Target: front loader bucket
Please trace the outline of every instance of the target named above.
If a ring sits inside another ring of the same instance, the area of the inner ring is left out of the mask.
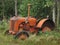
[[[39,22],[37,25],[38,28],[42,29],[43,32],[48,31],[50,31],[54,29],[55,28],[55,24],[52,20],[48,19],[43,19],[40,21]]]

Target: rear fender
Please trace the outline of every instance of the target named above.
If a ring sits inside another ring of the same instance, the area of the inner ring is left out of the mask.
[[[52,30],[55,28],[55,23],[50,19],[46,19],[48,18],[44,19],[43,19],[40,21],[39,22],[37,25],[37,28],[39,28],[43,30],[41,31]]]
[[[47,19],[43,19],[39,21],[37,25],[37,28],[41,28],[43,24],[46,20],[49,20]]]

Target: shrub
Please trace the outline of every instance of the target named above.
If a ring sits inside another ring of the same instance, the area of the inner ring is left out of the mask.
[[[7,20],[4,20],[0,21],[0,30],[7,30],[9,28],[8,23],[8,21]]]

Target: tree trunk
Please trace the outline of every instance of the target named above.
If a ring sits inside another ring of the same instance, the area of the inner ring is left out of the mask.
[[[55,4],[53,7],[53,20],[55,24]]]
[[[59,5],[60,5],[58,0],[57,1],[57,28],[59,25]]]
[[[2,0],[2,4],[3,8],[2,6],[3,9],[2,9],[3,21],[5,18],[4,13],[5,11],[4,0]]]

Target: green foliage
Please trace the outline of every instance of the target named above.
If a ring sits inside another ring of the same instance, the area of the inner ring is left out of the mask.
[[[4,1],[5,7],[5,17],[8,18],[11,16],[13,16],[15,11],[14,12],[15,8],[15,4],[14,0],[6,0]]]
[[[2,20],[0,23],[0,30],[5,30],[9,29],[9,25],[7,21],[6,20]]]
[[[17,3],[18,11],[18,15],[25,16],[27,16],[28,11],[27,10],[28,6],[27,5],[29,2],[32,6],[31,7],[31,11],[30,12],[31,16],[33,16],[37,18],[46,17],[48,15],[50,15],[51,17],[52,12],[53,0],[17,0],[18,4]],[[1,4],[0,9],[1,11],[0,12],[2,12],[3,12],[1,8],[1,7],[4,8],[4,14],[7,19],[8,18],[11,16],[13,16],[15,12],[15,2],[14,1],[16,0],[5,0],[1,2],[0,1],[0,6]],[[2,17],[4,15],[1,13],[0,13],[0,17]],[[4,6],[1,5],[4,3]]]
[[[52,10],[51,9],[53,5],[53,1],[51,0],[29,0],[31,1],[27,0],[23,0],[21,6],[20,4],[20,9],[19,10],[21,15],[23,16],[27,16],[28,11],[27,13],[27,6],[28,8],[27,4],[30,3],[32,5],[31,8],[30,14],[35,17],[39,18],[42,17],[46,17],[47,15],[51,15],[52,14]]]
[[[2,7],[2,1],[0,1],[0,20],[2,17],[2,13],[3,7],[2,9],[3,5]]]

